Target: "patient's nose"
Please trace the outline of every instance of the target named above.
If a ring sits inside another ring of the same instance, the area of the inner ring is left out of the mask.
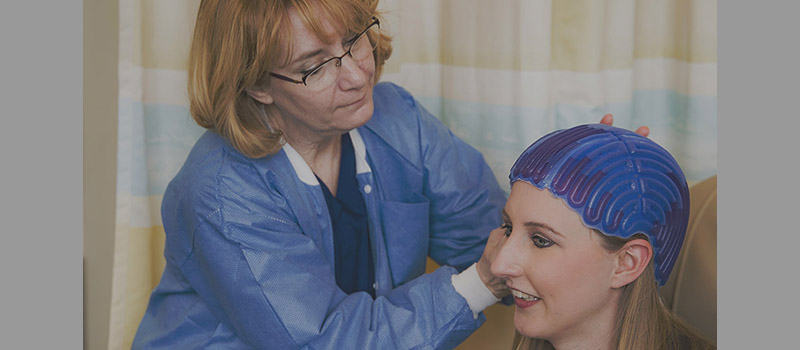
[[[519,245],[510,237],[506,239],[491,266],[491,272],[496,276],[509,278],[514,277],[522,276],[522,270],[517,261],[519,257],[519,252],[517,248]]]

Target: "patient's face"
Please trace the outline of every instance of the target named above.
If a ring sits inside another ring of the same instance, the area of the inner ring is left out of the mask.
[[[548,190],[541,190],[523,181],[518,181],[513,184],[510,196],[504,210],[505,224],[510,226],[510,233],[492,265],[492,271],[497,275],[507,277],[509,285],[515,297],[515,326],[523,335],[552,341],[576,335],[590,336],[591,332],[607,327],[596,327],[602,324],[613,323],[617,300],[610,284],[615,265],[613,253],[602,248],[599,235],[585,226],[579,216],[560,199],[552,196]]]

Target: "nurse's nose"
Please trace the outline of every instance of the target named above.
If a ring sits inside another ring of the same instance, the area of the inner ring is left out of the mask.
[[[359,89],[369,82],[369,74],[362,67],[367,63],[358,61],[349,55],[345,55],[340,61],[338,81],[339,86],[344,90],[355,89]]]

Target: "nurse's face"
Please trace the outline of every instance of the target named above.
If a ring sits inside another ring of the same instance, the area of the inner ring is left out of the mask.
[[[278,120],[270,120],[272,126],[280,128],[289,142],[301,138],[312,142],[316,139],[339,135],[364,124],[369,120],[373,112],[372,92],[375,64],[373,55],[358,60],[348,55],[342,58],[337,76],[328,83],[315,86],[294,83],[271,77],[270,85],[259,94],[250,94],[263,103],[275,106],[278,114],[272,117]],[[293,39],[291,46],[291,61],[287,65],[275,68],[272,72],[300,81],[306,73],[330,58],[343,55],[348,46],[348,40],[359,33],[341,33],[329,22],[324,22],[324,28],[333,40],[329,45],[322,41],[305,26],[295,10],[291,8],[289,15]],[[360,43],[369,46],[368,40],[359,40]],[[370,23],[364,23],[365,28]]]
[[[547,339],[556,344],[570,343],[569,339],[585,338],[590,339],[606,339],[606,335],[593,333],[610,328],[601,326],[613,324],[617,307],[616,291],[611,287],[611,279],[614,269],[614,254],[601,247],[601,237],[582,223],[579,216],[560,199],[552,196],[548,190],[541,190],[523,181],[518,181],[513,184],[510,196],[504,210],[504,218],[507,237],[492,266],[492,271],[495,275],[506,277],[516,304],[514,320],[517,331],[529,337]]]

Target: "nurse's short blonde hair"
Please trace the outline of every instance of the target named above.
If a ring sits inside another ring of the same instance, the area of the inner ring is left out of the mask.
[[[377,8],[378,0],[202,0],[199,7],[188,60],[188,92],[191,115],[200,126],[215,131],[230,141],[235,148],[248,157],[257,158],[276,153],[282,146],[281,131],[271,129],[267,122],[266,114],[275,113],[273,106],[264,105],[249,96],[246,90],[257,87],[267,87],[270,83],[270,73],[275,68],[289,63],[293,59],[289,55],[293,38],[288,13],[289,9],[294,8],[305,25],[322,41],[328,43],[336,38],[327,37],[322,25],[327,20],[343,32],[359,33],[371,22],[372,17],[380,18]],[[374,53],[376,69],[373,84],[379,80],[384,62],[392,54],[391,38],[381,31],[379,45]]]

